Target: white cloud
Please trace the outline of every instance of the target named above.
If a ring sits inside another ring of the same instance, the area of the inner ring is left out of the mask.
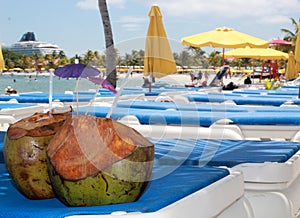
[[[120,17],[118,21],[124,29],[129,30],[136,30],[142,28],[142,27],[147,20],[146,18],[142,17],[126,16],[122,16],[124,17]]]
[[[122,23],[122,27],[127,31],[130,31],[140,29],[141,27],[141,25],[133,23],[124,23],[123,25]]]
[[[96,0],[79,0],[81,1],[77,2],[76,6],[82,9],[87,9],[85,10],[94,9],[98,9],[98,1]]]
[[[123,23],[129,23],[127,22],[134,23],[145,23],[143,22],[147,21],[147,19],[143,17],[126,16],[125,16],[121,17],[119,17],[121,18],[117,21]]]
[[[120,8],[124,8],[126,3],[126,0],[107,0],[107,4],[110,6],[112,6]]]
[[[250,18],[254,20],[264,22],[279,23],[286,22],[290,18],[290,14],[300,14],[300,0],[251,0],[247,1],[241,0],[214,0],[210,1],[204,0],[186,0],[182,1],[178,0],[156,0],[156,2],[166,14],[173,16],[180,17],[196,17],[200,15],[204,15],[211,16],[227,18]],[[147,3],[149,1],[143,0]]]
[[[82,9],[89,10],[93,9],[91,10],[97,9],[98,11],[98,0],[79,0],[76,5],[78,7]],[[126,1],[127,0],[107,0],[107,2],[108,6],[112,6],[120,8],[124,8]]]
[[[280,15],[275,15],[271,16],[261,17],[260,21],[263,23],[270,24],[274,24],[287,23],[291,23],[291,21],[289,17]]]

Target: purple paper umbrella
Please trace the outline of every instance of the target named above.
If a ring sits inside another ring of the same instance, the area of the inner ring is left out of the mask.
[[[87,65],[79,63],[78,64],[72,63],[74,64],[69,64],[62,67],[58,68],[54,71],[54,75],[58,76],[62,78],[80,78],[78,77],[85,78],[99,75],[101,73],[97,69]]]
[[[113,86],[105,79],[98,77],[89,77],[88,79],[92,82],[96,84],[100,85],[104,88],[108,89],[109,90],[115,94],[117,93],[117,92]]]

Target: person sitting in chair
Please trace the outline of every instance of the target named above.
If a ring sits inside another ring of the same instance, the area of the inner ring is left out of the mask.
[[[223,77],[226,75],[230,74],[230,68],[228,64],[228,62],[224,62],[224,64],[221,68],[219,72],[217,73],[215,77],[210,84],[210,86],[217,86],[221,85],[221,86],[225,85],[223,83]]]

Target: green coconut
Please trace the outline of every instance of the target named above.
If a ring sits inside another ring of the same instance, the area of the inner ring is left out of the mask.
[[[97,117],[85,115],[75,115],[69,117],[50,143],[47,150],[49,169],[49,174],[53,188],[57,197],[65,204],[69,206],[86,206],[113,204],[136,201],[139,198],[146,188],[151,177],[154,157],[154,145],[135,130],[111,119]]]
[[[4,160],[8,171],[14,184],[23,195],[30,199],[46,199],[55,197],[50,181],[48,173],[46,150],[50,141],[54,136],[56,132],[63,124],[67,117],[67,113],[49,115],[48,113],[39,113],[23,119],[9,126],[5,139],[4,146]]]

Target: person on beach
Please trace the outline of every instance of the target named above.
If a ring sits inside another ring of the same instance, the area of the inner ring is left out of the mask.
[[[17,91],[10,86],[7,86],[5,89],[6,93],[4,94],[7,95],[17,94]]]
[[[223,66],[222,66],[220,70],[216,75],[215,77],[210,84],[210,86],[222,86],[224,85],[223,81],[223,77],[226,75],[230,75],[230,67],[228,63],[228,62],[225,61]]]
[[[231,75],[229,63],[225,61],[223,66],[221,68],[217,75],[218,75],[218,79],[221,80],[222,84],[223,82],[223,77],[225,76],[226,79],[228,75]]]
[[[244,80],[244,84],[246,85],[250,85],[252,82],[250,76],[246,76],[248,77]]]

